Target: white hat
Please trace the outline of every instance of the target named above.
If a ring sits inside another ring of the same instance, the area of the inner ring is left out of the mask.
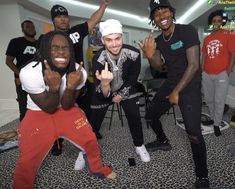
[[[99,27],[99,31],[101,32],[102,36],[102,37],[113,33],[118,33],[122,34],[123,33],[122,31],[122,27],[121,23],[117,20],[111,19],[109,19],[103,22],[100,22]]]

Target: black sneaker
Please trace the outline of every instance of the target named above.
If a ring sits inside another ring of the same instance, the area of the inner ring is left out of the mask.
[[[203,178],[201,177],[197,177],[195,184],[195,188],[209,188],[209,179],[207,177]]]
[[[63,140],[64,139],[60,138],[59,138],[57,143],[57,140],[55,141],[53,146],[51,150],[51,154],[54,156],[58,156],[62,154],[62,144]],[[58,148],[58,144],[59,142],[59,146]]]
[[[220,130],[219,126],[214,126],[214,132],[215,136],[219,136],[222,135]]]
[[[214,124],[214,121],[206,114],[202,113],[201,116],[201,123],[205,126],[209,126]]]
[[[58,156],[62,154],[62,144],[59,149],[57,144],[54,144],[51,150],[51,154],[54,156]]]
[[[168,140],[167,139],[163,142],[161,142],[157,140],[154,141],[146,144],[145,146],[147,150],[152,152],[155,151],[159,150],[168,151],[172,149],[171,145],[170,145]]]
[[[210,119],[211,120],[202,120],[201,123],[205,126],[209,126],[214,124],[214,121]]]
[[[235,115],[233,115],[231,119],[231,122],[235,122]]]
[[[103,136],[98,132],[95,133],[97,140],[98,138],[98,140],[103,138]]]
[[[226,114],[227,113],[229,109],[229,105],[225,104],[224,109],[223,115],[224,114]]]

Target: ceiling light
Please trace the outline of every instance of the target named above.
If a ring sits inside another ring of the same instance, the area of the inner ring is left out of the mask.
[[[134,19],[141,22],[149,22],[149,19],[146,17],[141,17],[137,15],[132,14],[117,10],[108,8],[106,10],[107,14],[108,13],[129,18]],[[86,8],[96,10],[100,7],[99,6],[91,4],[78,1],[72,0],[60,0],[61,2],[68,3],[74,5],[75,5]]]
[[[187,11],[178,19],[177,20],[178,23],[184,23],[187,18],[196,10],[201,6],[209,0],[200,0],[198,1]]]

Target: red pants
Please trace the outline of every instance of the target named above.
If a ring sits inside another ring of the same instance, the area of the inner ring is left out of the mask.
[[[95,135],[83,112],[77,107],[74,107],[66,111],[61,108],[57,110],[54,114],[49,114],[45,112],[41,111],[36,111],[28,110],[25,117],[20,124],[18,129],[19,137],[19,149],[20,153],[19,158],[17,162],[14,174],[14,178],[13,189],[33,189],[35,177],[41,163],[53,145],[54,141],[60,136],[64,136],[85,150],[89,167],[90,172],[93,174],[104,177],[108,175],[112,172],[111,168],[103,165],[100,156],[100,152],[97,140]]]

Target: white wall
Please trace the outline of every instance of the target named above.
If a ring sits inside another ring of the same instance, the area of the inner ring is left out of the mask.
[[[16,101],[16,94],[14,82],[14,76],[12,71],[8,67],[5,63],[5,54],[9,41],[13,38],[23,36],[21,29],[21,24],[24,20],[28,19],[34,22],[37,34],[36,39],[43,33],[43,26],[44,22],[51,23],[50,18],[45,17],[24,8],[16,3],[10,3],[8,4],[1,4],[0,9],[1,16],[0,17],[0,26],[1,24],[0,33],[0,42],[1,40],[0,47],[1,45],[0,52],[0,60],[2,64],[0,71],[0,84],[1,88],[0,95],[0,109],[18,109],[18,105]]]
[[[24,12],[22,13],[25,14],[21,17],[25,18],[22,20],[28,19],[32,21],[33,21],[33,22],[35,26],[36,32],[37,34],[36,33],[36,38],[37,40],[39,36],[44,33],[44,25],[45,23],[49,23],[52,24],[52,23],[51,19],[44,16],[38,14],[29,10],[23,8]]]
[[[204,27],[200,26],[201,27],[196,28],[198,32],[199,39],[201,43],[201,47],[203,45],[204,37],[205,39],[204,31]]]
[[[0,26],[1,24],[0,33],[0,61],[2,65],[0,71],[0,107],[1,109],[8,108],[17,108],[16,97],[13,72],[6,66],[5,61],[5,53],[9,42],[11,38],[17,37],[22,35],[21,28],[20,24],[21,24],[20,14],[19,10],[19,6],[15,3],[11,3],[13,4],[1,4],[0,9]]]

